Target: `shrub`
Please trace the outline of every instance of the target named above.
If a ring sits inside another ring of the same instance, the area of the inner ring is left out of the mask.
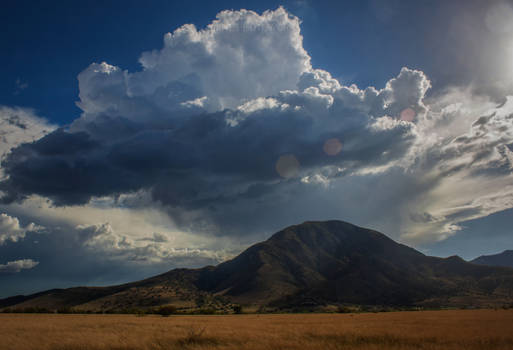
[[[171,305],[166,305],[158,308],[155,312],[155,313],[165,317],[176,313],[177,310],[175,306]]]
[[[57,313],[62,314],[71,314],[75,312],[69,307],[63,307],[58,309],[57,308]]]
[[[240,305],[233,305],[233,307],[232,307],[235,314],[242,314],[242,306]]]
[[[338,313],[350,313],[354,311],[350,308],[346,306],[339,306],[337,309]]]
[[[45,308],[39,307],[27,307],[23,309],[22,308],[21,313],[51,313],[51,311]]]

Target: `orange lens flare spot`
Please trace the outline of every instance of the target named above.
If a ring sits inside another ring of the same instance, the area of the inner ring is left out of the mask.
[[[324,152],[328,155],[333,156],[337,155],[342,149],[342,144],[338,138],[331,138],[325,141],[323,148]]]
[[[413,121],[416,115],[416,112],[411,108],[407,108],[400,112],[400,119],[404,121],[411,122]]]
[[[276,170],[281,177],[286,178],[291,178],[297,176],[299,170],[300,164],[294,155],[290,154],[286,154],[279,157],[276,163]]]

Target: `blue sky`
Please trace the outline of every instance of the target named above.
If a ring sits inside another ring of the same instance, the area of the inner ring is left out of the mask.
[[[0,101],[0,198],[0,296],[74,285],[103,285],[137,279],[180,266],[192,267],[221,262],[285,226],[308,220],[339,219],[380,230],[395,239],[433,255],[446,256],[457,254],[467,259],[511,248],[513,141],[513,3],[509,1],[305,1],[267,1],[167,1],[9,2],[1,12]]]

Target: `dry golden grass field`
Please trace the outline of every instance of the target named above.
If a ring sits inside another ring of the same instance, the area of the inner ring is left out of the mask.
[[[346,314],[231,315],[223,316],[149,316],[139,317],[131,315],[70,315],[0,314],[0,350],[52,349],[61,350],[199,349],[265,349],[269,350],[292,349],[440,349],[448,350],[455,349],[473,350],[478,349],[513,349],[513,310],[463,310],[459,311],[434,311]]]

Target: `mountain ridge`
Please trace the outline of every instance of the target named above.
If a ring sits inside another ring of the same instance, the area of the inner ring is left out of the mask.
[[[344,221],[332,220],[328,221],[310,221],[284,228],[265,241],[252,245],[235,257],[216,266],[208,266],[197,269],[175,269],[143,280],[110,287],[82,287],[54,290],[0,300],[0,308],[43,307],[49,309],[55,309],[68,307],[91,311],[118,310],[126,308],[147,308],[170,304],[184,310],[192,310],[207,306],[214,309],[225,310],[233,303],[280,309],[352,304],[369,305],[435,307],[479,307],[485,305],[503,305],[513,303],[513,269],[505,267],[492,267],[469,263],[458,257],[440,258],[427,256],[412,248],[396,242],[380,232],[353,225]]]
[[[510,267],[513,268],[513,250],[504,250],[503,252],[496,254],[486,255],[482,255],[470,261],[475,264],[494,266]]]

